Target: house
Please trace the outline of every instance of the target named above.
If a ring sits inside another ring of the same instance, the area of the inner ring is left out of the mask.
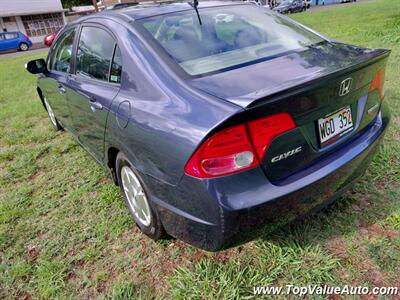
[[[6,32],[19,31],[29,36],[33,42],[42,42],[44,37],[45,36],[58,30],[65,24],[64,10],[61,3],[61,0],[0,0],[0,31],[8,31]]]

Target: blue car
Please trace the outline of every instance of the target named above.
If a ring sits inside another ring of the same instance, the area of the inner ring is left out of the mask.
[[[32,45],[32,41],[29,38],[29,37],[20,32],[4,32],[0,33],[0,51],[13,50],[27,51]]]
[[[105,168],[120,188],[127,207],[140,230],[156,241],[169,235],[206,250],[215,251],[248,241],[296,218],[324,207],[345,192],[365,171],[376,152],[389,123],[389,113],[383,90],[385,70],[390,51],[383,49],[368,49],[334,41],[282,15],[265,8],[242,2],[205,2],[200,3],[145,4],[118,10],[109,10],[73,21],[60,31],[50,49],[47,60],[40,59],[27,62],[27,71],[38,75],[37,92],[55,130],[66,129],[99,164]]]

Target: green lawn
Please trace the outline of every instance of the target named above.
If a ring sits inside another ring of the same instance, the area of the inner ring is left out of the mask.
[[[373,0],[324,10],[293,15],[294,18],[331,37],[347,42],[370,47],[387,47],[393,49],[386,73],[386,100],[390,105],[393,116],[390,129],[380,150],[367,173],[351,191],[329,208],[303,221],[286,226],[273,234],[236,248],[215,254],[203,252],[176,240],[153,242],[138,232],[130,218],[118,190],[104,172],[77,144],[69,134],[54,132],[35,92],[35,77],[27,74],[23,67],[25,61],[42,55],[29,53],[11,58],[0,58],[0,298],[102,298],[125,299],[174,298],[178,299],[237,298],[251,295],[253,285],[307,284],[352,285],[381,286],[400,285],[400,49],[400,0]]]

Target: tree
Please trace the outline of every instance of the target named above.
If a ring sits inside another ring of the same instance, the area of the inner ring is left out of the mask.
[[[92,2],[92,0],[61,0],[62,4],[64,8],[70,8],[74,6],[90,5],[94,4]]]

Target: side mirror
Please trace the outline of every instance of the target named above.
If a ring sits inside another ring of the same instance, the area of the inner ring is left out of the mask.
[[[25,66],[26,70],[31,73],[33,74],[37,74],[44,73],[47,71],[46,63],[44,59],[37,59],[35,60],[29,61]]]

